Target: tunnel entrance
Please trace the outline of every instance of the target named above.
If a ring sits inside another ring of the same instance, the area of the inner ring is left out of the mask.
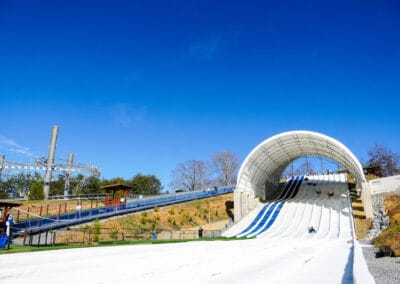
[[[324,157],[336,162],[344,167],[355,179],[357,186],[360,190],[366,182],[362,167],[359,161],[349,149],[339,141],[335,139],[320,133],[309,131],[289,131],[274,136],[262,142],[252,150],[243,163],[239,171],[236,189],[234,194],[235,212],[235,221],[240,220],[244,216],[252,209],[256,207],[260,200],[267,199],[271,196],[275,195],[279,188],[280,179],[284,171],[290,163],[303,156],[313,156]]]

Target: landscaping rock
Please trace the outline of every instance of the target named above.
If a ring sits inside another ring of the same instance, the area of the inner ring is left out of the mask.
[[[400,259],[398,256],[397,258],[386,256],[387,257],[378,256],[379,253],[375,247],[370,245],[363,245],[363,253],[370,272],[373,276],[377,284],[396,284],[400,283]]]
[[[382,194],[377,194],[372,196],[372,203],[374,211],[374,216],[372,222],[371,228],[368,235],[370,240],[371,239],[375,238],[378,236],[389,226],[390,222],[389,216],[385,212],[383,203],[385,195],[384,193]]]

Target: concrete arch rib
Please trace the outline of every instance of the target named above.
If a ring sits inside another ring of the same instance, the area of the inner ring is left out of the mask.
[[[266,140],[253,149],[243,163],[239,171],[236,191],[244,193],[249,197],[261,197],[268,187],[277,187],[281,174],[287,165],[292,161],[302,156],[309,155],[316,155],[326,157],[338,162],[344,166],[356,179],[359,189],[365,180],[362,167],[360,163],[352,152],[342,143],[330,137],[320,133],[309,131],[289,131],[274,136]]]

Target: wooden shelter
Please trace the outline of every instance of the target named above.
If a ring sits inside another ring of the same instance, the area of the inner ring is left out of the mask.
[[[127,185],[121,184],[114,184],[110,185],[102,186],[101,188],[105,189],[106,193],[105,206],[120,205],[126,205],[127,197],[128,192],[131,191],[135,190],[135,188],[136,187]]]
[[[0,234],[4,232],[5,230],[5,224],[7,216],[9,212],[13,207],[17,207],[21,205],[22,204],[17,203],[13,203],[9,202],[0,201]]]

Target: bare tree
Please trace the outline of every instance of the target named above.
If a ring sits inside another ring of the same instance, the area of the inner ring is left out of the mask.
[[[368,167],[376,169],[375,174],[382,177],[394,175],[400,171],[398,166],[400,158],[399,154],[393,152],[385,146],[381,144],[376,144],[369,149],[368,153],[369,159],[368,163]]]
[[[185,162],[178,164],[176,168],[172,173],[172,181],[168,186],[176,191],[179,190],[186,190],[191,191],[204,189],[205,187],[209,186],[210,182],[208,176],[209,176],[208,172],[208,168],[204,161],[193,160],[189,160]]]
[[[239,161],[238,157],[234,154],[227,151],[217,152],[213,157],[213,162],[215,170],[217,174],[217,183],[223,186],[231,185],[236,183],[236,176],[238,168]]]

